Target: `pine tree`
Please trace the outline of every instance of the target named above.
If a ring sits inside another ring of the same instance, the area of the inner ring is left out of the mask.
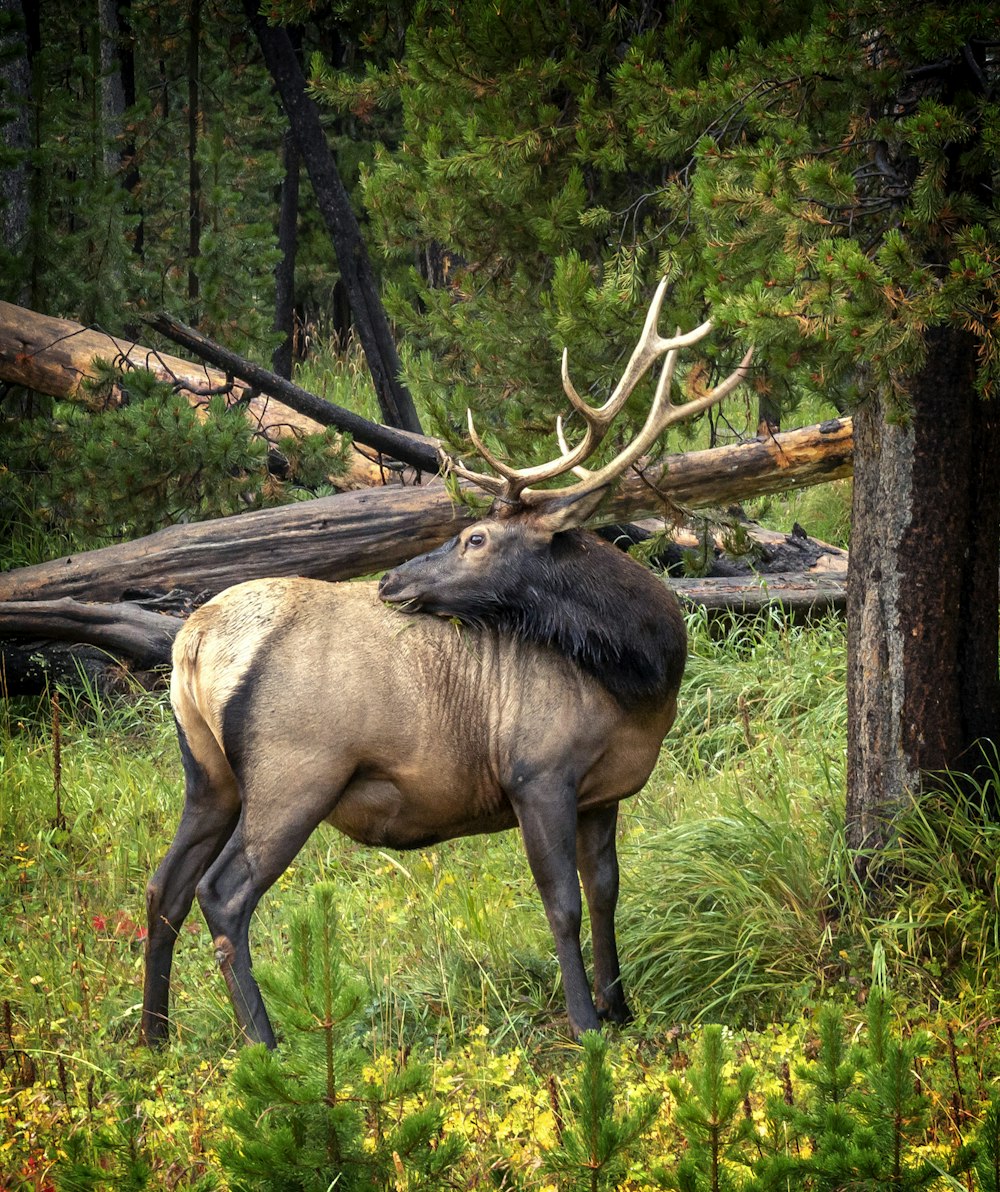
[[[365,181],[365,200],[386,253],[451,260],[442,278],[411,277],[393,287],[393,310],[418,354],[409,367],[411,384],[435,409],[439,432],[463,450],[462,411],[473,405],[494,447],[547,425],[563,407],[553,364],[565,345],[577,387],[604,393],[633,337],[641,295],[658,273],[673,281],[668,318],[685,325],[711,311],[718,328],[708,352],[725,353],[727,334],[756,343],[755,384],[761,397],[786,406],[805,394],[841,410],[855,408],[855,545],[850,600],[848,840],[858,851],[884,843],[906,790],[919,787],[923,771],[978,766],[1000,715],[996,575],[1000,559],[1000,416],[990,398],[1000,377],[996,321],[1000,235],[996,190],[999,14],[988,4],[839,0],[831,5],[675,5],[651,23],[646,6],[562,6],[557,13],[528,4],[420,7],[401,63],[350,87],[321,73],[316,81],[336,103],[401,104],[402,142],[382,149]]]
[[[799,1188],[838,1192],[846,1187],[870,1192],[891,1189],[919,1192],[938,1181],[941,1172],[916,1150],[923,1141],[930,1101],[916,1083],[915,1065],[925,1045],[921,1038],[900,1039],[892,1031],[891,1005],[883,995],[873,994],[868,1006],[867,1039],[863,1045],[848,1046],[843,1014],[836,1006],[824,1005],[818,1016],[818,1057],[797,1069],[798,1096],[795,1104],[774,1101],[770,1108],[773,1122],[789,1126],[786,1145],[756,1165],[759,1190]]]
[[[368,992],[347,970],[337,933],[335,886],[326,882],[314,887],[309,904],[294,916],[289,929],[290,947],[287,965],[260,971],[260,982],[280,1024],[281,1046],[274,1053],[259,1045],[243,1050],[231,1080],[235,1103],[227,1119],[235,1138],[220,1149],[220,1158],[234,1189],[282,1192],[291,1188],[324,1192],[332,1186],[347,1192],[377,1189],[439,1189],[447,1183],[447,1172],[461,1151],[461,1140],[443,1132],[443,1110],[431,1095],[428,1069],[413,1059],[369,1056],[362,1044],[361,1016]]]
[[[121,334],[144,309],[163,307],[242,351],[254,347],[263,359],[273,344],[273,268],[276,257],[273,194],[280,171],[280,119],[268,78],[253,43],[241,29],[240,7],[230,0],[204,4],[198,55],[201,111],[194,114],[199,132],[194,148],[202,181],[199,201],[202,230],[198,258],[190,263],[198,279],[198,300],[188,296],[188,184],[186,168],[187,123],[177,119],[186,102],[187,0],[136,0],[127,7],[136,100],[123,111],[106,102],[114,37],[98,20],[98,0],[92,0],[93,18],[61,0],[49,0],[40,7],[40,48],[32,59],[33,85],[30,112],[36,192],[32,194],[29,233],[16,262],[18,272],[31,278],[29,305],[48,314],[63,315]]]
[[[620,1111],[616,1106],[614,1075],[608,1057],[608,1039],[597,1032],[586,1032],[581,1039],[581,1054],[575,1089],[561,1098],[563,1122],[558,1145],[546,1150],[542,1169],[556,1179],[560,1192],[592,1192],[616,1188],[625,1176],[638,1144],[651,1127],[660,1107],[660,1097],[653,1095],[641,1096],[628,1111]]]
[[[69,402],[57,407],[56,416],[22,417],[4,426],[5,465],[0,471],[0,532],[9,540],[30,537],[32,532],[48,535],[50,552],[61,541],[66,549],[86,549],[152,532],[166,524],[208,519],[273,504],[322,488],[343,463],[343,452],[331,431],[278,441],[292,480],[283,483],[267,472],[269,445],[253,428],[239,408],[229,408],[222,397],[212,397],[202,411],[192,408],[186,399],[142,369],[122,374],[109,366],[94,384],[96,390],[115,384],[125,393],[122,405],[98,414]]]
[[[675,1170],[661,1173],[662,1186],[684,1192],[735,1192],[747,1185],[753,1153],[747,1146],[756,1129],[746,1109],[755,1074],[750,1065],[744,1065],[732,1080],[727,1077],[727,1059],[721,1025],[705,1026],[700,1044],[684,1077],[672,1077],[668,1085],[675,1100],[674,1119],[683,1134],[687,1150]]]
[[[524,430],[551,431],[554,415],[567,410],[559,379],[559,356],[566,346],[576,387],[599,396],[612,386],[640,329],[646,288],[657,274],[656,252],[646,246],[648,202],[661,184],[663,165],[630,131],[615,94],[615,76],[629,44],[651,60],[677,53],[694,69],[682,26],[688,6],[680,5],[677,25],[661,22],[643,6],[572,3],[556,10],[522,2],[497,6],[422,5],[409,27],[404,59],[355,81],[320,67],[313,72],[316,89],[341,110],[402,109],[399,147],[384,145],[362,182],[374,237],[398,270],[386,296],[390,310],[407,335],[409,383],[434,416],[436,430],[464,451],[465,407],[475,407],[478,424],[494,444],[518,443],[518,454],[551,451],[552,439],[523,442]],[[688,320],[689,295],[665,317]],[[722,4],[712,14],[720,29],[734,24]],[[615,226],[622,211],[632,211],[624,238]],[[767,25],[769,5],[754,13]]]
[[[961,1148],[956,1160],[956,1174],[974,1172],[979,1192],[1000,1192],[1000,1099],[995,1094],[990,1100],[975,1136]]]

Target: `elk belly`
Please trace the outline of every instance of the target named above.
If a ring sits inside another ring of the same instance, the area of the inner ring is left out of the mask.
[[[404,791],[392,780],[380,776],[357,774],[347,785],[326,822],[357,842],[369,846],[407,850],[421,848],[462,836],[505,830],[516,826],[516,819],[509,803],[499,791],[490,799],[467,798],[463,787],[443,782],[432,790]]]

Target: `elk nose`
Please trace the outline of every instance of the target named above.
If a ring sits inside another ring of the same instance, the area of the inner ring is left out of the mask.
[[[381,599],[392,599],[394,595],[398,595],[400,588],[400,581],[395,569],[391,571],[386,572],[378,582],[378,593]]]

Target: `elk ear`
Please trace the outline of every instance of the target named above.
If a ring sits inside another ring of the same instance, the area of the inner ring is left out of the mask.
[[[553,535],[560,532],[581,527],[593,515],[611,488],[611,482],[591,491],[573,494],[569,489],[566,498],[560,499],[557,493],[553,493],[550,499],[538,507],[532,519],[533,525],[538,529]]]

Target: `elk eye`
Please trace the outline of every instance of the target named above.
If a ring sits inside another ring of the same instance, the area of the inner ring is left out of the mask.
[[[467,540],[467,546],[472,547],[480,547],[484,545],[486,540],[485,534],[478,532],[470,534]]]

